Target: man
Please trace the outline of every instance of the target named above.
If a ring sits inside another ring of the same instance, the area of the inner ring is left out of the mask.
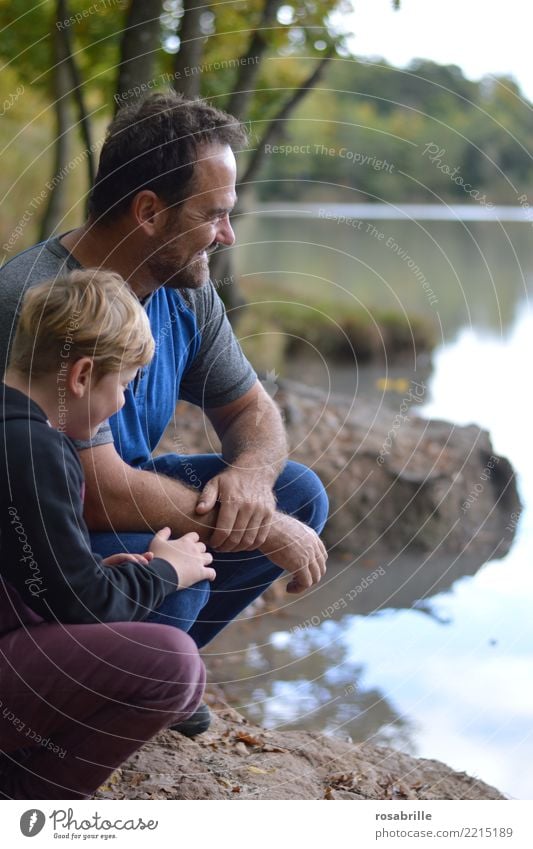
[[[286,441],[280,414],[244,357],[209,278],[209,254],[219,246],[231,247],[235,238],[228,217],[235,203],[235,150],[245,143],[244,131],[234,118],[205,104],[172,94],[158,94],[122,109],[108,129],[90,199],[90,215],[84,226],[22,252],[0,270],[0,364],[3,370],[14,329],[19,302],[26,287],[79,267],[103,267],[124,276],[148,313],[157,349],[149,368],[141,370],[127,391],[125,407],[101,427],[93,440],[77,443],[86,479],[86,513],[93,548],[105,557],[120,551],[143,552],[155,530],[167,525],[175,536],[195,530],[214,552],[215,582],[204,581],[177,594],[171,607],[160,606],[153,621],[179,625],[202,647],[285,570],[293,574],[287,589],[297,593],[317,583],[325,573],[326,551],[318,536],[327,517],[327,497],[317,475],[302,465],[286,461]],[[177,455],[151,456],[174,412],[179,397],[203,407],[221,440],[222,454],[182,457]]]

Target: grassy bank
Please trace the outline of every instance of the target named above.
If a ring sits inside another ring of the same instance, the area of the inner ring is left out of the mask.
[[[332,314],[331,306],[326,308],[316,304],[306,306],[284,302],[272,302],[264,301],[241,309],[235,322],[236,332],[247,355],[257,368],[264,371],[274,368],[281,370],[285,361],[294,356],[303,356],[315,348],[325,359],[342,363],[356,362],[360,364],[373,361],[390,362],[404,357],[431,351],[437,343],[437,328],[429,318],[420,316],[406,316],[401,313],[376,309],[370,312],[342,307],[337,314]]]

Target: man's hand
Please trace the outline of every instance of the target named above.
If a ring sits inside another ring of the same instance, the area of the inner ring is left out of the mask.
[[[148,551],[143,554],[119,553],[109,556],[106,558],[102,559],[102,563],[107,566],[113,566],[120,565],[125,562],[131,562],[138,563],[141,565],[148,565],[148,562],[153,559],[154,555],[152,552]]]
[[[219,508],[216,527],[209,539],[209,545],[217,551],[224,552],[253,550],[261,547],[272,530],[271,524],[276,508],[276,501],[272,488],[264,479],[264,475],[260,472],[235,468],[229,468],[208,481],[201,494],[196,509],[197,513],[202,515],[210,512],[219,503]]]
[[[299,593],[320,581],[326,571],[327,550],[314,530],[293,517],[277,513],[266,541],[260,549],[274,563],[292,574],[292,578],[287,587],[287,593]]]

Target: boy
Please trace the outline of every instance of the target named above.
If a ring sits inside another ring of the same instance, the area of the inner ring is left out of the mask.
[[[92,795],[108,774],[160,729],[191,716],[200,703],[206,674],[194,642],[178,628],[144,622],[169,594],[215,576],[207,549],[194,532],[172,541],[168,527],[158,531],[144,555],[115,555],[105,560],[92,553],[82,511],[83,473],[71,438],[89,439],[101,422],[123,406],[125,388],[153,355],[154,345],[145,311],[119,275],[108,272],[83,270],[62,279],[32,287],[25,295],[4,383],[0,387],[1,406],[0,461],[0,750],[5,753],[0,788],[3,798],[85,798]]]

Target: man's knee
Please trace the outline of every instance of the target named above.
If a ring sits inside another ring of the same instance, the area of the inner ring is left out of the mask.
[[[177,479],[194,489],[202,490],[208,481],[226,469],[227,465],[220,454],[214,454],[188,455],[168,454],[159,456],[144,465],[145,469]]]
[[[303,464],[293,461],[289,461],[277,481],[275,490],[279,509],[293,515],[313,528],[317,533],[321,532],[326,522],[329,510],[329,501],[323,483],[315,472]]]
[[[114,554],[126,552],[133,553],[143,553],[147,551],[153,538],[153,534],[129,532],[90,532],[90,540],[91,550],[97,553],[104,558]]]

